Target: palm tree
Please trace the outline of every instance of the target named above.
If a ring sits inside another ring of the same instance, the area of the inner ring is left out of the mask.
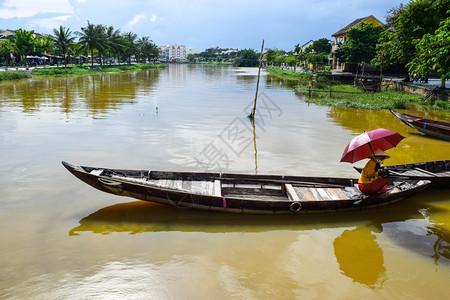
[[[152,42],[149,37],[143,37],[139,39],[138,38],[137,45],[139,51],[138,52],[139,57],[144,59],[144,62],[146,62],[147,57],[148,59],[149,49],[150,43]]]
[[[62,52],[64,59],[64,64],[66,68],[67,63],[66,58],[66,54],[71,46],[75,38],[72,34],[72,33],[69,28],[65,28],[61,25],[59,28],[59,30],[55,29],[54,28],[53,32],[56,38],[54,41],[54,43],[58,49]]]
[[[158,55],[159,55],[159,51],[157,47],[149,37],[143,37],[138,40],[137,44],[139,51],[139,55],[143,57],[145,62],[146,62],[148,58],[149,62],[152,59],[157,59]]]
[[[131,64],[131,56],[136,53],[137,49],[136,41],[137,37],[137,35],[131,32],[128,32],[123,35],[123,36],[127,44],[125,54],[128,59],[128,63]]]
[[[115,30],[113,26],[109,26],[106,30],[106,37],[107,47],[108,57],[111,65],[111,56],[114,54],[118,54],[124,46],[125,47],[124,43],[124,39],[121,37],[120,32],[119,30]]]
[[[93,67],[94,55],[94,50],[98,50],[99,56],[104,50],[106,45],[105,28],[103,25],[93,25],[88,20],[88,27],[81,27],[81,32],[76,32],[76,34],[80,36],[78,43],[82,45],[82,48],[89,50],[91,54],[92,59],[91,60],[91,64]]]

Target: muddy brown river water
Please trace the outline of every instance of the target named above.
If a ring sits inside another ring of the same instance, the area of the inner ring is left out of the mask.
[[[254,129],[247,119],[254,99],[257,69],[173,64],[162,70],[66,77],[43,78],[0,83],[0,299],[410,299],[444,299],[448,297],[448,281],[450,277],[450,189],[428,190],[392,205],[363,211],[311,215],[273,216],[252,216],[202,212],[137,201],[100,192],[79,181],[62,167],[61,160],[76,164],[120,168],[183,171],[214,171],[267,174],[334,176],[358,176],[351,164],[339,162],[343,150],[352,137],[366,130],[382,127],[398,132],[406,137],[396,148],[388,151],[391,156],[385,164],[444,159],[450,159],[450,143],[422,136],[398,121],[389,112],[316,106],[295,95],[287,85],[266,74],[261,77],[256,124]],[[446,115],[420,111],[428,116],[450,121]]]

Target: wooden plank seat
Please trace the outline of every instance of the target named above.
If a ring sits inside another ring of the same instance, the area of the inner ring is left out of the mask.
[[[327,188],[311,187],[293,186],[290,184],[285,184],[286,192],[290,200],[295,201],[313,201],[336,200],[340,200],[351,199],[341,188]],[[359,194],[359,192],[355,187],[355,191],[352,191],[356,194]]]

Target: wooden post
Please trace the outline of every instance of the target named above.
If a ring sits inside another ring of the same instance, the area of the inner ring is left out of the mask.
[[[308,89],[309,97],[311,97],[311,86],[308,86]]]
[[[254,120],[255,113],[256,109],[257,100],[259,84],[260,74],[261,67],[263,55],[264,43],[264,39],[262,42],[261,52],[260,56],[258,74],[257,83],[255,97],[254,102],[254,106],[251,113],[248,117],[252,120]]]

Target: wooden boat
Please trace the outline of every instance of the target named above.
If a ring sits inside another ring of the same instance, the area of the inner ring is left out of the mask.
[[[86,183],[102,191],[118,195],[130,197],[142,200],[167,204],[182,208],[190,208],[237,213],[275,214],[282,213],[301,213],[358,209],[387,204],[412,195],[424,189],[429,185],[429,181],[416,180],[412,181],[402,180],[390,182],[386,191],[376,195],[364,195],[355,187],[356,179],[344,178],[310,177],[206,173],[170,172],[142,170],[128,170],[112,169],[76,166],[63,162],[61,163],[75,176]]]
[[[440,160],[436,161],[430,161],[406,164],[393,165],[385,167],[389,172],[391,178],[414,180],[427,180],[431,182],[430,187],[439,188],[450,188],[450,160]],[[362,168],[354,168],[359,172],[361,172]]]
[[[423,118],[419,117],[394,111],[394,110],[390,109],[390,112],[397,118],[405,124],[412,128],[413,128],[429,136],[450,141],[450,123],[428,119]]]

